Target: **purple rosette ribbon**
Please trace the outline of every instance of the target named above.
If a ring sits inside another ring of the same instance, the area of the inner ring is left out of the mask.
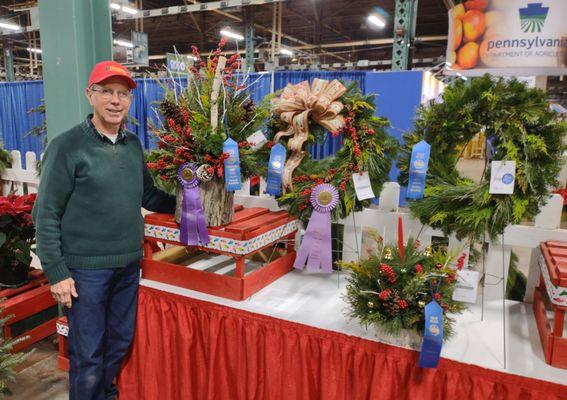
[[[198,187],[198,182],[195,164],[186,163],[181,165],[178,171],[178,179],[183,188],[182,199],[182,209],[180,225],[180,242],[187,245],[207,245],[210,241],[199,192]]]
[[[331,273],[332,269],[331,223],[331,211],[338,205],[339,195],[337,189],[333,186],[329,184],[321,184],[313,188],[310,199],[314,209],[298,252],[294,265],[295,268],[302,269],[306,266],[308,270],[316,270],[320,269],[324,272]]]

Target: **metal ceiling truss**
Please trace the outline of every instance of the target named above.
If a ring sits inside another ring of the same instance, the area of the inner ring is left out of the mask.
[[[410,69],[410,48],[413,43],[415,36],[417,13],[417,6],[418,0],[396,0],[395,7],[394,34],[394,40],[392,54],[392,70],[397,71]]]
[[[252,6],[270,4],[284,2],[289,0],[226,0],[222,1],[216,1],[205,3],[197,3],[189,5],[174,6],[148,10],[144,10],[134,15],[121,13],[116,16],[117,20],[130,20],[140,18],[148,18],[189,13],[205,11],[211,11],[220,10],[238,7]]]
[[[292,64],[276,67],[276,70],[296,70],[319,69],[345,69],[357,67],[366,67],[387,66],[392,65],[392,60],[359,60],[355,62],[352,62],[323,64],[305,64],[307,65]],[[426,63],[428,64],[442,62],[444,63],[445,57],[432,57],[428,58],[416,58],[412,59],[412,64],[422,64]]]

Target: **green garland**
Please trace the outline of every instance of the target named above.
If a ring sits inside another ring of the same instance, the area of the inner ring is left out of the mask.
[[[307,145],[324,142],[331,135],[340,135],[344,146],[333,156],[322,160],[314,160],[307,155],[299,167],[294,171],[293,190],[277,197],[279,206],[287,206],[290,214],[298,217],[305,222],[309,220],[312,210],[309,200],[312,188],[321,183],[329,183],[339,189],[339,203],[333,212],[333,220],[344,218],[354,211],[359,211],[371,204],[370,200],[359,201],[356,196],[351,174],[361,171],[368,171],[374,193],[378,196],[384,183],[388,180],[388,175],[397,147],[396,141],[389,136],[384,129],[390,125],[386,119],[375,116],[374,94],[363,95],[356,81],[347,85],[347,91],[339,100],[345,106],[341,114],[346,119],[346,125],[338,132],[330,133],[317,124],[310,123]],[[271,138],[284,127],[278,117],[274,114],[268,125],[268,134]],[[284,146],[288,143],[283,141]]]
[[[460,238],[480,239],[486,231],[492,239],[503,231],[506,226],[519,223],[536,215],[548,198],[549,190],[557,186],[557,176],[561,167],[561,156],[566,147],[563,142],[567,129],[567,124],[558,120],[555,113],[549,110],[544,94],[541,90],[527,88],[524,84],[514,80],[493,79],[487,76],[466,82],[459,81],[445,90],[441,102],[432,102],[418,110],[414,131],[404,136],[404,142],[398,163],[401,184],[407,185],[409,163],[412,147],[422,139],[432,145],[424,199],[410,203],[411,213],[423,223],[442,230],[446,234],[453,232]],[[492,143],[494,160],[516,160],[516,176],[515,189],[512,195],[489,195],[490,165],[486,165],[481,184],[461,176],[456,168],[462,149],[482,128]]]
[[[456,270],[451,265],[455,257],[442,251],[433,251],[429,248],[422,252],[419,249],[419,244],[410,238],[405,248],[405,255],[402,261],[398,248],[394,246],[385,246],[380,235],[373,234],[378,249],[368,258],[359,262],[339,262],[340,265],[352,271],[349,277],[345,299],[350,306],[350,317],[357,319],[365,326],[373,326],[378,330],[390,335],[398,335],[402,329],[412,330],[423,336],[424,322],[424,306],[432,300],[431,287],[439,285],[439,290],[434,299],[440,304],[443,310],[444,340],[452,337],[454,320],[449,314],[456,314],[462,312],[464,305],[453,300],[452,296],[456,285]],[[457,261],[457,269],[462,269],[465,258],[462,254]]]

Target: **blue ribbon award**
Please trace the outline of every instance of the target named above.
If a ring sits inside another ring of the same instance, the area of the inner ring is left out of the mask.
[[[425,331],[418,363],[419,367],[424,368],[436,368],[438,364],[442,347],[443,339],[443,316],[442,307],[434,300],[433,300],[425,306]]]
[[[233,191],[241,189],[241,179],[238,144],[230,137],[223,143],[223,153],[228,153],[228,158],[224,162],[224,166],[226,189],[228,191]]]
[[[423,140],[413,146],[409,171],[409,180],[406,195],[408,199],[421,199],[424,195],[426,177],[430,155],[430,145]]]
[[[280,196],[282,189],[282,175],[286,158],[286,148],[280,143],[275,144],[271,150],[268,168],[267,184],[266,193],[276,196]]]

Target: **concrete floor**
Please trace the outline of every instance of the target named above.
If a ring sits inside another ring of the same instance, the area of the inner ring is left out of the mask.
[[[57,367],[57,353],[56,334],[46,339],[37,343],[24,351],[28,352],[33,348],[33,352],[23,364],[19,365],[16,369],[16,381],[8,385],[13,392],[13,396],[6,398],[13,400],[68,400],[68,382],[67,373],[60,371]]]

